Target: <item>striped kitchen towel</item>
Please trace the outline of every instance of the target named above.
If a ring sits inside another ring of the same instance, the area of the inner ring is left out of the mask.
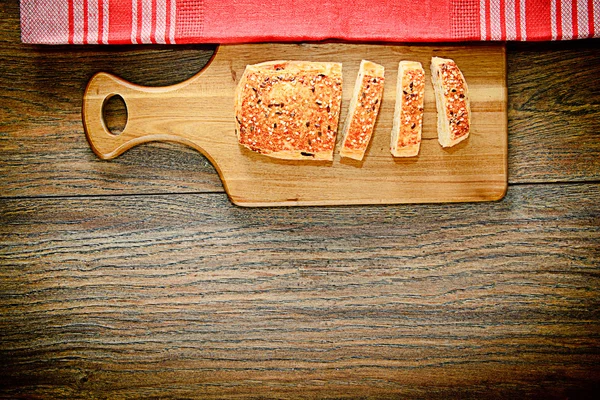
[[[600,0],[355,0],[351,1],[333,0],[137,0],[21,0],[21,36],[24,43],[53,44],[114,44],[237,43],[267,41],[317,41],[331,39],[354,41],[414,42],[463,41],[519,41],[565,40],[600,37]]]

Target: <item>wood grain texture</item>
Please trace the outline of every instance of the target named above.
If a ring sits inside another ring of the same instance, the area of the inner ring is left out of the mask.
[[[191,77],[205,66],[213,52],[214,46],[74,46],[33,46],[20,44],[18,1],[0,1],[0,150],[0,197],[61,196],[104,194],[222,192],[223,187],[212,165],[196,151],[177,144],[145,144],[108,163],[99,160],[90,150],[85,138],[81,121],[81,100],[86,83],[95,72],[106,71],[140,85],[163,86],[180,82]],[[543,44],[508,43],[508,73],[509,183],[541,182],[547,176],[558,182],[599,180],[600,130],[600,83],[597,79],[600,57],[596,40]]]
[[[0,10],[0,124],[0,197],[143,193],[202,192],[223,191],[222,185],[212,165],[194,150],[181,146],[151,144],[131,151],[129,157],[107,163],[100,160],[92,153],[86,140],[81,119],[82,95],[88,80],[99,70],[118,73],[136,82],[150,86],[163,86],[176,83],[192,76],[209,61],[215,46],[33,46],[20,43],[18,1],[0,1]]]
[[[600,321],[599,314],[600,217],[599,154],[600,88],[598,41],[539,44],[508,44],[509,138],[509,192],[501,202],[472,204],[278,209],[243,209],[231,205],[212,166],[197,152],[180,145],[145,144],[110,162],[101,161],[89,150],[81,124],[81,97],[86,83],[96,71],[108,71],[140,85],[164,86],[186,80],[203,67],[213,53],[210,46],[152,47],[64,47],[26,46],[19,43],[18,1],[0,1],[0,249],[0,398],[410,398],[516,398],[595,399],[600,389]],[[113,109],[117,121],[122,111]]]
[[[228,195],[236,205],[250,206],[334,205],[416,203],[498,200],[505,195],[507,184],[507,150],[506,71],[504,47],[499,45],[459,46],[415,46],[331,43],[327,44],[257,44],[220,46],[208,67],[189,80],[169,87],[153,88],[137,86],[105,73],[99,73],[91,79],[84,94],[83,119],[87,137],[94,152],[104,159],[112,159],[134,146],[148,141],[174,141],[193,147],[208,157],[218,171]],[[360,63],[365,58],[386,67],[386,85],[370,145],[362,161],[340,160],[341,135],[333,162],[308,160],[277,160],[248,150],[239,145],[235,134],[234,93],[246,66],[272,60],[342,62],[344,80],[340,120],[344,122]],[[399,60],[416,60],[426,66],[434,55],[442,55],[456,61],[469,83],[469,96],[471,100],[471,130],[468,140],[449,149],[442,148],[437,141],[436,110],[430,75],[426,75],[422,144],[418,157],[399,159],[391,156],[390,147],[396,92],[395,85]],[[109,132],[102,118],[102,109],[106,99],[119,94],[127,104],[128,121],[123,132],[117,136]]]
[[[509,178],[511,183],[539,182],[600,181],[600,79],[600,52],[598,48],[599,40],[559,43],[514,43],[508,45],[509,127]]]
[[[326,397],[331,398],[365,397],[374,398],[406,397],[581,398],[590,395],[600,380],[600,274],[600,186],[587,184],[516,186],[502,202],[478,204],[476,214],[472,204],[317,208],[251,209],[232,207],[224,194],[145,196],[58,199],[2,200],[0,219],[0,358],[0,382],[6,395],[83,398],[213,397],[230,398]]]

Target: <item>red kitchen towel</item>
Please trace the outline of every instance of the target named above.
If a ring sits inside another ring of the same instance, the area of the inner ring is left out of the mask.
[[[421,42],[445,41],[564,40],[600,37],[600,0],[351,0],[291,0],[285,1],[259,0],[21,0],[21,40],[26,43],[53,44],[232,43],[267,41],[316,41],[328,39],[339,39],[351,41]]]

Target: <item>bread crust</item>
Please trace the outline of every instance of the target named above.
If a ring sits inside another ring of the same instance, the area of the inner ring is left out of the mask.
[[[340,152],[340,156],[357,160],[362,160],[369,144],[380,107],[383,94],[384,84],[385,79],[384,74],[385,71],[383,66],[366,60],[362,60],[360,66],[351,101],[343,130],[343,135],[342,146]]]
[[[433,57],[431,63],[432,82],[434,87],[438,120],[437,128],[438,132],[438,140],[441,146],[446,147],[450,147],[459,143],[468,138],[470,132],[471,122],[471,115],[469,93],[467,83],[461,71],[453,60],[437,57]]]
[[[390,147],[391,152],[394,157],[412,157],[418,155],[420,148],[422,132],[423,109],[425,86],[425,74],[421,63],[413,61],[400,61],[398,69],[398,74],[396,92],[396,100]]]
[[[246,148],[268,156],[282,159],[305,160],[309,159],[322,160],[332,160],[336,141],[342,93],[342,65],[337,63],[278,60],[247,66],[236,89],[235,100],[235,115],[236,133],[239,143]]]

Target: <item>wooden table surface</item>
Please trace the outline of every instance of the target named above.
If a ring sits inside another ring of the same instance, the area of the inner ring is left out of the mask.
[[[495,398],[591,398],[600,385],[600,59],[599,41],[508,44],[509,189],[503,201],[488,203],[351,207],[241,208],[231,205],[211,164],[196,151],[174,144],[143,144],[111,162],[99,160],[88,148],[81,122],[81,99],[86,82],[97,71],[109,71],[138,84],[160,86],[183,81],[205,66],[214,46],[54,47],[23,45],[19,43],[18,2],[0,1],[0,394],[1,398]],[[116,106],[107,118],[117,126],[124,118]]]

